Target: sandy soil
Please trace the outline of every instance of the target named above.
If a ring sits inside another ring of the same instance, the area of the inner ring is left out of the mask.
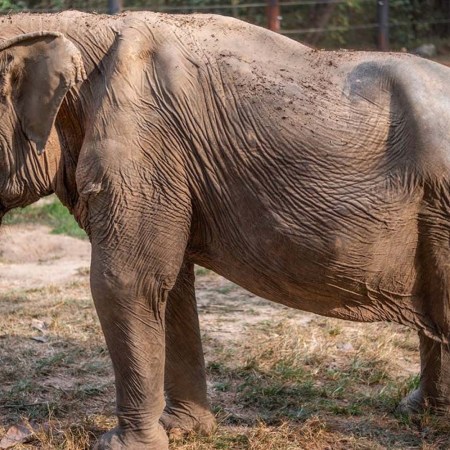
[[[22,289],[39,288],[51,284],[58,285],[73,281],[87,273],[90,262],[90,246],[88,242],[66,236],[50,234],[50,228],[40,225],[2,226],[0,237],[0,290]]]

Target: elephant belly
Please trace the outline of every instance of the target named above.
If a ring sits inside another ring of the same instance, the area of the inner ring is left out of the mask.
[[[370,321],[387,320],[410,325],[416,328],[427,321],[422,315],[418,296],[416,255],[418,242],[417,217],[417,202],[403,203],[400,209],[397,203],[378,208],[373,208],[357,220],[344,212],[342,205],[330,205],[327,211],[338,209],[340,214],[318,215],[319,209],[314,211],[305,207],[300,217],[293,217],[280,211],[262,213],[259,207],[241,209],[235,222],[217,234],[221,244],[205,253],[198,263],[208,267],[259,296],[296,308],[327,316],[358,321]]]

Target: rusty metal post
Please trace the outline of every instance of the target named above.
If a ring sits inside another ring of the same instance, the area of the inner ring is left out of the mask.
[[[122,10],[122,0],[108,0],[108,13],[112,15],[120,13]]]
[[[267,11],[268,29],[277,32],[281,31],[280,30],[280,11],[279,0],[267,0]]]
[[[378,27],[378,46],[379,50],[384,51],[389,51],[389,0],[377,0],[377,5]]]

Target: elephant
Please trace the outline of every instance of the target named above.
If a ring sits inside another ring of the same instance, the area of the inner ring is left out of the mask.
[[[0,19],[1,127],[0,214],[55,192],[88,234],[92,244],[91,291],[112,360],[116,383],[118,426],[99,439],[98,449],[167,450],[169,441],[163,427],[209,431],[215,426],[206,395],[205,371],[194,292],[194,263],[212,270],[260,296],[291,307],[331,317],[363,322],[392,321],[411,327],[419,333],[421,365],[420,387],[403,400],[402,409],[413,412],[429,408],[442,415],[450,413],[450,260],[450,69],[409,54],[317,51],[278,34],[234,19],[211,15],[180,16],[151,13],[129,13],[113,17],[69,12],[60,14],[13,15]]]

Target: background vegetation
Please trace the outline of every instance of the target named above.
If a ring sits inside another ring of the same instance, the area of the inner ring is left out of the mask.
[[[282,32],[294,38],[321,47],[332,47],[374,48],[377,28],[376,8],[377,0],[281,0]],[[392,48],[397,49],[404,47],[410,49],[424,42],[440,42],[450,37],[450,0],[390,0],[390,34]],[[234,16],[259,25],[266,26],[265,0],[122,0],[124,9],[141,9],[158,11],[188,13],[193,12],[210,12]],[[66,9],[77,9],[101,12],[107,12],[107,0],[0,0],[0,12],[24,10],[56,11]]]
[[[86,233],[78,226],[73,217],[54,195],[42,202],[23,208],[17,208],[7,213],[3,219],[3,225],[25,224],[29,223],[45,225],[49,226],[54,234],[63,234],[74,237],[83,239],[87,239]]]

